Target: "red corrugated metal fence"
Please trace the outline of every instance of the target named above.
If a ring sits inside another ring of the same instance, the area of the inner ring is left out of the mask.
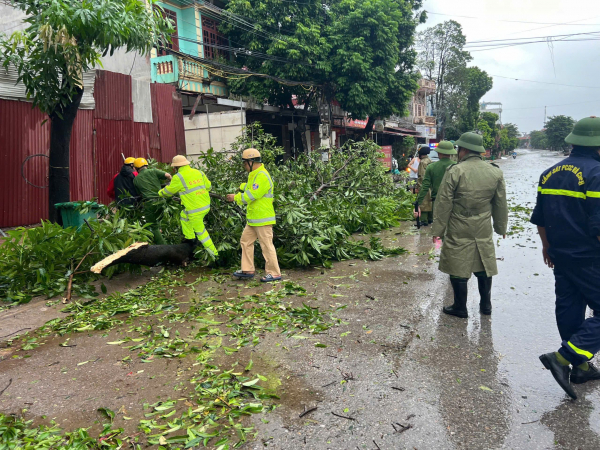
[[[176,153],[185,154],[185,141],[181,100],[173,85],[151,84],[151,100],[153,115],[153,123],[134,123],[133,118],[133,108],[130,76],[98,70],[94,95],[96,104],[96,110],[79,110],[74,125],[71,140],[70,168],[71,200],[76,201],[89,200],[96,197],[103,203],[109,203],[106,188],[113,176],[119,171],[123,161],[122,156],[150,157],[168,163]],[[46,116],[26,102],[0,100],[0,153],[3,163],[0,169],[0,178],[4,187],[0,192],[0,228],[33,224],[47,218],[47,190],[28,185],[21,175],[21,165],[28,156],[36,154],[48,154],[50,126]],[[32,184],[47,186],[48,162],[47,157],[36,157],[28,160],[24,167],[24,174]]]

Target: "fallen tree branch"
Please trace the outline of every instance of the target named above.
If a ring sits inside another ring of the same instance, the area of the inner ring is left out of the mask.
[[[90,270],[94,273],[101,273],[102,270],[116,264],[134,264],[148,266],[154,266],[160,263],[167,264],[181,265],[193,257],[194,253],[192,245],[187,243],[172,245],[149,245],[145,243],[135,243],[124,249],[111,255],[94,265]]]
[[[0,338],[3,338],[11,336],[25,330],[29,330],[32,328],[22,328],[12,333],[2,336],[0,336]]]
[[[10,377],[9,382],[5,388],[0,391],[0,395],[2,395],[8,388],[12,383],[12,377],[11,379]]]
[[[330,187],[332,183],[336,181],[337,179],[342,178],[339,173],[346,168],[349,163],[355,159],[359,154],[355,153],[347,159],[343,165],[338,169],[334,172],[329,182],[323,184],[315,191],[311,197],[311,200],[315,200],[318,196],[325,188]]]
[[[301,418],[310,413],[318,409],[317,408],[316,406],[314,407],[309,409],[304,411],[304,412],[299,415],[299,418]]]
[[[341,415],[334,413],[336,412],[331,412],[331,414],[337,417],[338,417],[353,421],[356,421],[356,419],[351,417]]]
[[[72,272],[69,278],[66,297],[63,299],[63,303],[67,303],[71,300],[73,279],[76,272],[79,268],[83,262],[93,251],[93,249],[92,249],[81,259],[79,263]]]
[[[226,203],[232,203],[232,204],[239,214],[245,217],[246,216],[246,212],[234,202],[228,202],[226,198],[218,194],[213,193],[209,193],[209,194],[211,198],[215,198],[222,201]]]

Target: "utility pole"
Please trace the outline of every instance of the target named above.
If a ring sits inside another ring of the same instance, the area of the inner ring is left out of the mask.
[[[547,106],[545,106],[544,121],[543,127],[544,125],[544,128],[546,123],[547,117]]]

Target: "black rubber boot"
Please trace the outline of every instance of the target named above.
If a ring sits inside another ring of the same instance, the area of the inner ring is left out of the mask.
[[[571,369],[569,365],[565,366],[560,364],[555,354],[553,353],[544,354],[539,357],[540,360],[546,369],[550,370],[553,376],[562,389],[573,399],[577,399],[577,396],[570,383],[570,377]]]
[[[468,287],[468,279],[462,279],[450,278],[454,293],[454,304],[443,308],[444,313],[462,318],[467,318],[468,314],[466,306],[467,301]]]
[[[485,315],[491,315],[492,311],[491,297],[492,281],[492,277],[477,277],[478,281],[478,285],[480,296],[480,312]]]
[[[596,380],[600,380],[600,371],[592,363],[588,363],[589,365],[589,370],[585,371],[578,368],[579,367],[574,367],[571,373],[570,381],[575,384],[580,384],[584,383],[588,381]]]

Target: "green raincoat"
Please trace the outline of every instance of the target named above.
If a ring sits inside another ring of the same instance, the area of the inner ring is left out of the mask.
[[[418,177],[417,184],[417,188],[420,192],[422,185],[425,173],[427,168],[432,162],[429,156],[425,156],[424,158],[420,160],[419,166],[417,170]],[[428,191],[424,198],[419,204],[421,211],[427,212],[432,210],[432,204],[431,195],[428,187],[427,191]]]
[[[463,278],[470,278],[472,273],[485,271],[488,277],[498,274],[493,237],[493,231],[500,235],[506,234],[508,222],[508,210],[503,172],[496,166],[487,163],[478,155],[470,154],[457,164],[448,168],[436,197],[432,235],[444,238],[438,269],[448,274]]]

